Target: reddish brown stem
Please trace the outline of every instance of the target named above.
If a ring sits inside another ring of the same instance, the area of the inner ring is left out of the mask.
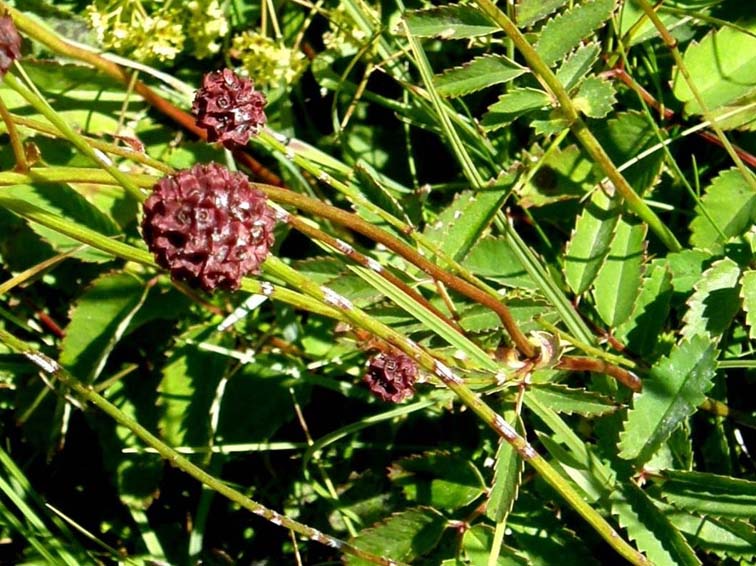
[[[556,365],[557,369],[576,371],[585,371],[604,374],[612,377],[630,389],[635,392],[640,392],[642,388],[642,383],[638,376],[630,371],[599,359],[574,356],[563,356]]]

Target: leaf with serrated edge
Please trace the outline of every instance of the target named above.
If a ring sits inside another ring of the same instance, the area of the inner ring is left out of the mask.
[[[579,47],[568,57],[560,67],[556,74],[557,78],[568,91],[581,82],[584,77],[587,76],[593,65],[598,59],[600,48],[595,41]]]
[[[710,268],[704,272],[698,282],[694,285],[695,291],[687,301],[688,309],[683,318],[684,326],[681,332],[682,336],[687,337],[699,334],[707,334],[717,341],[729,326],[740,307],[740,303],[738,283],[740,278],[740,268],[735,262],[727,257],[712,264]]]
[[[714,553],[721,557],[751,558],[756,556],[756,529],[746,521],[742,521],[710,517],[703,517],[680,510],[667,505],[664,509],[665,514],[676,528],[685,534],[688,539],[695,547],[708,552]]]
[[[683,55],[683,62],[705,105],[710,111],[756,90],[756,38],[739,30],[726,26],[710,33],[699,42],[692,42]],[[673,94],[681,101],[685,103],[685,111],[690,114],[702,114],[702,109],[679,70],[673,79]],[[756,23],[742,24],[752,32],[756,32]]]
[[[749,328],[749,337],[752,339],[756,338],[756,271],[750,270],[744,272],[741,281],[741,297],[743,301],[743,308],[746,313],[746,323]]]
[[[500,438],[499,446],[496,454],[493,481],[488,497],[488,503],[486,507],[486,516],[496,523],[504,521],[509,514],[517,497],[524,466],[524,462],[512,445]],[[524,426],[521,420],[514,411],[505,411],[502,417],[522,435],[524,435]]]
[[[428,552],[436,546],[446,526],[446,518],[434,509],[425,507],[418,507],[405,510],[392,515],[373,527],[361,531],[351,540],[352,544],[361,549],[386,558],[408,562]],[[357,557],[353,555],[344,556],[345,564],[349,566],[369,566],[375,563]]]
[[[608,254],[619,216],[617,199],[610,198],[601,190],[596,190],[576,220],[576,224],[566,248],[564,269],[565,279],[570,288],[576,295],[580,295],[587,290],[596,277]]]
[[[578,5],[551,19],[544,26],[535,47],[547,65],[552,65],[580,43],[582,39],[598,28],[610,17],[615,5],[615,0],[594,0]]]
[[[585,79],[578,90],[577,94],[573,98],[573,103],[578,110],[587,116],[596,119],[605,117],[611,111],[613,106],[616,102],[614,86],[608,81],[598,77],[593,76]]]
[[[716,351],[711,340],[704,336],[699,335],[684,340],[672,349],[670,355],[659,360],[653,367],[643,384],[643,392],[633,395],[633,407],[628,413],[619,441],[620,457],[629,460],[635,460],[636,466],[646,462],[683,420],[693,414],[705,398],[705,393],[711,388],[716,366]]]
[[[609,327],[614,328],[629,317],[639,289],[643,266],[647,225],[643,223],[628,222],[623,216],[618,223],[606,262],[601,268],[594,282],[594,294],[597,310],[602,319]]]
[[[420,37],[435,37],[443,39],[460,39],[484,36],[499,31],[498,26],[489,20],[487,16],[480,11],[467,6],[457,5],[449,5],[425,10],[408,11],[405,15],[405,19],[410,32],[414,35]]]
[[[531,88],[514,88],[499,97],[498,101],[489,106],[481,121],[482,126],[488,130],[495,130],[505,126],[520,117],[549,105],[551,100],[548,94],[542,90]]]
[[[110,353],[123,335],[132,319],[146,298],[147,288],[139,279],[126,273],[109,273],[97,278],[78,300],[72,312],[61,347],[60,362],[72,373],[88,383],[92,382],[101,372]]]
[[[582,198],[595,187],[596,181],[593,164],[577,146],[573,145],[559,148],[552,148],[544,155],[533,155],[531,159],[538,159],[540,164],[539,170],[527,180],[517,193],[519,197],[518,202],[519,206],[526,208],[534,206],[543,206],[567,199]],[[532,121],[530,125],[536,127]]]
[[[494,85],[505,83],[527,72],[527,68],[521,66],[503,55],[485,55],[473,59],[459,67],[446,70],[441,74],[435,76],[433,81],[439,94],[443,96],[456,97],[472,93]]]
[[[476,466],[466,459],[446,452],[436,451],[403,458],[393,462],[389,468],[389,479],[396,485],[401,487],[405,497],[416,505],[429,505],[436,509],[454,510],[469,504],[481,496],[485,490],[483,478]]]
[[[721,251],[726,240],[732,237],[741,235],[752,226],[756,217],[756,196],[740,173],[735,167],[718,175],[707,188],[701,200],[701,205],[696,207],[696,214],[690,225],[691,234],[690,242],[693,246],[710,250],[716,253]],[[702,212],[701,207],[705,208],[712,221]]]
[[[614,335],[633,352],[640,355],[644,359],[649,360],[654,352],[659,336],[663,329],[669,312],[672,295],[672,275],[666,263],[662,262],[652,262],[647,269],[646,275],[642,281],[639,293],[629,318],[615,329]]]
[[[495,279],[499,284],[510,287],[527,288],[533,289],[536,285],[519,262],[510,245],[506,239],[489,236],[484,236],[475,245],[462,263],[465,268],[477,275]]]
[[[558,413],[577,414],[587,417],[596,417],[615,412],[619,407],[612,400],[597,393],[581,389],[573,389],[564,385],[552,384],[533,386],[529,389],[528,394],[537,397],[540,402],[550,407]]]
[[[698,566],[702,564],[683,536],[647,495],[630,480],[618,485],[610,496],[612,514],[618,517],[620,525],[627,530],[629,538],[635,541],[638,547],[649,559],[650,563],[657,565]]]
[[[519,0],[516,5],[517,24],[522,27],[528,26],[546,17],[567,3],[568,0]]]
[[[702,472],[671,470],[666,470],[653,477],[654,481],[660,483],[661,493],[664,499],[676,507],[709,516],[718,516],[749,519],[754,517],[754,512],[756,508],[756,482],[743,479]]]

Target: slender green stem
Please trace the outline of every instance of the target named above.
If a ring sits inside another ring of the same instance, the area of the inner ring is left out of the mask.
[[[21,138],[7,107],[0,97],[0,116],[4,122],[9,135],[12,148],[16,162],[15,170],[23,172],[29,170],[29,164],[26,157],[26,153]]]
[[[266,263],[266,270],[309,295],[341,311],[347,320],[398,348],[414,359],[424,368],[440,379],[470,409],[474,412],[500,436],[514,447],[523,460],[532,465],[545,481],[550,485],[621,555],[633,564],[645,566],[649,564],[646,558],[626,542],[606,520],[583,499],[580,495],[517,431],[470,389],[454,371],[440,362],[421,347],[398,332],[374,319],[326,286],[321,286],[302,275],[275,257],[270,257]]]
[[[17,353],[24,355],[40,369],[57,380],[89,403],[97,407],[116,422],[130,431],[172,465],[233,502],[268,521],[347,554],[378,564],[388,566],[399,563],[362,550],[346,542],[326,534],[268,508],[244,495],[199,467],[167,445],[132,418],[115,406],[89,386],[85,385],[66,371],[60,364],[4,330],[0,328],[0,340]]]
[[[498,25],[514,43],[527,62],[532,72],[545,83],[560,106],[563,115],[570,125],[572,133],[591,157],[601,168],[632,211],[645,221],[666,247],[672,251],[678,251],[683,249],[674,235],[647,204],[637,194],[617,168],[580,116],[567,91],[553,72],[510,19],[490,0],[475,0],[480,9]]]
[[[705,120],[709,122],[716,135],[746,181],[754,192],[756,190],[756,177],[747,168],[724,133],[702,96],[691,76],[677,46],[677,41],[670,33],[652,6],[645,0],[637,0],[640,6],[656,28],[670,52],[679,71],[700,108]]]
[[[67,122],[61,118],[59,114],[52,109],[48,103],[18,81],[14,75],[7,74],[4,79],[5,83],[17,92],[36,110],[46,118],[80,151],[109,173],[118,183],[140,202],[145,198],[142,192],[125,173],[121,172],[107,156],[94,150],[81,135],[75,132]]]

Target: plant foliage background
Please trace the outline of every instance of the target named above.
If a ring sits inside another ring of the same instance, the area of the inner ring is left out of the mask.
[[[667,0],[654,9],[644,0],[524,0],[496,6],[488,0],[446,4],[394,1],[110,0],[6,1],[23,41],[23,56],[0,84],[3,107],[0,185],[0,467],[0,562],[11,564],[308,564],[389,562],[454,565],[650,563],[659,565],[752,564],[756,553],[754,397],[756,158],[756,11],[747,1]],[[211,161],[240,168],[291,216],[277,227],[274,258],[238,292],[209,295],[172,281],[150,260],[138,229],[141,193],[170,171]],[[225,66],[251,78],[267,98],[267,129],[236,153],[202,141],[187,112],[203,74]],[[413,399],[400,404],[381,403],[361,382],[367,358],[390,344],[412,355],[423,371]],[[503,305],[526,341],[520,342],[490,304]]]

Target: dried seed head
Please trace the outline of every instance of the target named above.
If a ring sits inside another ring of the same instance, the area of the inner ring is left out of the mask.
[[[21,39],[18,33],[11,17],[6,15],[0,17],[0,79],[8,71],[15,60],[20,59],[21,55]]]
[[[219,141],[228,145],[245,145],[252,134],[256,134],[266,121],[264,110],[266,100],[263,94],[255,90],[251,81],[240,77],[228,68],[203,75],[202,87],[196,93],[192,108],[198,126],[207,131],[208,140],[212,142]]]
[[[413,359],[403,354],[379,353],[370,359],[364,379],[371,391],[384,401],[398,403],[414,395],[414,384],[418,375],[418,368]]]
[[[155,186],[153,192],[143,205],[144,215],[142,223],[143,237],[159,265],[169,269],[174,279],[186,281],[211,292],[219,287],[231,290],[237,289],[244,275],[258,272],[274,240],[275,215],[262,192],[251,187],[245,175],[230,171],[217,163],[195,165],[191,168],[163,178]]]

